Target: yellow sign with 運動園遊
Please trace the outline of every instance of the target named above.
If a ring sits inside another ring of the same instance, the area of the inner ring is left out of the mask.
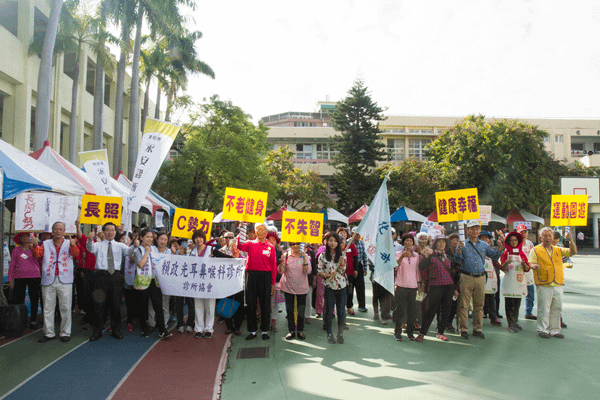
[[[552,195],[551,203],[551,226],[587,226],[588,218],[588,195]]]

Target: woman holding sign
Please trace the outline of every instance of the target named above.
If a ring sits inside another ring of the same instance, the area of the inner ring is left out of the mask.
[[[296,337],[296,331],[299,339],[305,340],[304,328],[306,299],[309,290],[308,281],[308,275],[310,268],[310,259],[306,254],[300,251],[300,243],[290,243],[291,249],[287,251],[282,255],[278,270],[281,275],[280,286],[280,290],[284,293],[286,306],[288,326],[288,333],[285,340],[290,340]],[[297,325],[294,316],[295,300],[297,303]]]
[[[194,328],[196,332],[194,338],[211,338],[214,331],[213,327],[215,319],[215,309],[216,299],[212,298],[194,298],[195,324]],[[201,230],[197,230],[193,232],[192,240],[194,247],[190,254],[193,257],[207,257],[211,256],[209,247],[206,244],[206,234]]]

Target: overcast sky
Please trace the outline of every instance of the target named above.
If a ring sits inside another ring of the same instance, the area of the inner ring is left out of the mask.
[[[600,118],[600,3],[590,0],[464,0],[446,1],[408,0],[400,1],[306,0],[301,2],[274,0],[198,1],[198,8],[193,15],[195,26],[205,36],[196,44],[201,59],[214,69],[216,76],[214,81],[206,77],[192,77],[188,90],[198,101],[215,93],[231,101],[253,116],[255,123],[260,117],[290,111],[313,111],[328,95],[332,102],[344,98],[356,77],[362,77],[379,106],[388,108],[386,115],[460,116],[480,112],[490,117]]]

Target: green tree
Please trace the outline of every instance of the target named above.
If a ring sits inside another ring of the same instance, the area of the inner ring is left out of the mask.
[[[286,146],[269,152],[266,158],[267,169],[276,182],[276,190],[273,196],[273,207],[279,208],[286,204],[300,211],[316,212],[323,207],[329,207],[333,205],[333,200],[327,196],[327,183],[314,171],[303,171],[295,167],[291,160],[294,158],[294,152]]]
[[[548,134],[536,126],[513,120],[486,121],[483,115],[470,115],[449,129],[428,146],[428,156],[443,175],[456,171],[456,178],[450,186],[451,189],[478,188],[480,204],[491,204],[494,210],[502,212],[515,208],[522,208],[542,215],[548,212],[552,194],[560,193],[559,177],[572,174],[580,174],[586,171],[571,170],[563,163],[555,159],[545,148],[543,140]]]
[[[456,180],[456,171],[452,169],[444,172],[439,170],[434,162],[427,160],[420,160],[413,157],[401,161],[397,167],[390,163],[378,168],[377,174],[382,178],[389,173],[390,175],[387,185],[389,198],[390,210],[392,212],[397,208],[404,205],[422,214],[427,215],[435,209],[435,192],[448,190],[449,185]]]
[[[191,114],[191,121],[182,127],[182,135],[185,139],[180,155],[171,162],[164,164],[155,182],[156,190],[170,200],[186,208],[221,212],[226,187],[263,191],[273,193],[275,188],[273,178],[269,175],[264,159],[268,151],[266,126],[262,125],[256,126],[251,123],[251,117],[229,101],[220,100],[216,94],[207,102],[198,106],[198,111]]]
[[[333,128],[341,134],[334,137],[335,145],[339,152],[331,164],[338,169],[333,176],[334,188],[339,197],[337,206],[344,213],[349,213],[366,203],[370,203],[379,182],[377,177],[373,172],[376,167],[376,161],[385,161],[386,157],[383,149],[385,145],[379,139],[379,130],[377,122],[385,119],[382,114],[384,110],[373,101],[367,88],[362,80],[357,79],[344,100],[338,102],[331,116]]]

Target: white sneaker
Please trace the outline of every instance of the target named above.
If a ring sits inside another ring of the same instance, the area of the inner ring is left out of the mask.
[[[178,332],[180,333],[184,333],[186,329],[185,326],[181,326],[178,328]]]
[[[187,326],[186,329],[187,332],[193,332],[194,330],[194,328],[190,326]]]

